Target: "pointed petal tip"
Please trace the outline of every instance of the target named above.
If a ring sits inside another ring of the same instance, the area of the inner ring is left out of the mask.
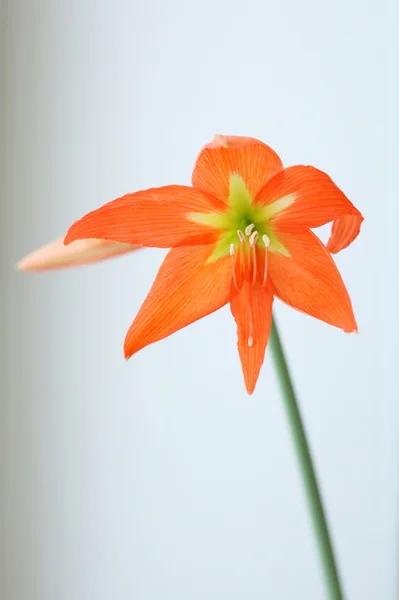
[[[356,324],[355,328],[345,329],[344,328],[344,332],[350,335],[359,335],[359,332]]]
[[[15,270],[19,272],[38,272],[50,268],[43,259],[41,249],[31,253],[20,260],[14,265]]]
[[[254,383],[250,383],[252,384],[250,385],[246,383],[245,382],[245,386],[248,396],[252,396],[255,390],[256,384],[257,382]]]
[[[230,308],[237,325],[238,347],[246,391],[251,397],[256,387],[264,360],[271,327],[273,296],[273,289],[271,283],[265,287],[261,284],[253,284],[245,281],[239,292],[232,283],[230,298]]]
[[[132,355],[128,348],[128,332],[125,337],[123,348],[123,354],[125,362],[128,362]]]
[[[166,256],[159,270],[154,283],[126,335],[124,345],[124,353],[126,357],[134,354],[150,344],[160,341],[196,321],[218,310],[228,302],[230,293],[231,277],[231,257],[227,256],[209,263],[209,259],[216,247],[210,244],[209,246],[183,247],[172,248]]]
[[[124,348],[123,350],[125,363],[127,363],[131,358],[133,354],[133,353],[128,350],[126,345],[126,341],[125,340]]]
[[[358,328],[357,323],[355,317],[353,313],[353,308],[352,310],[352,314],[348,315],[348,319],[346,324],[342,328],[342,329],[346,334],[353,335],[358,335]]]
[[[22,259],[17,263],[14,265],[14,269],[17,271],[29,271],[29,268],[26,267],[26,258]]]

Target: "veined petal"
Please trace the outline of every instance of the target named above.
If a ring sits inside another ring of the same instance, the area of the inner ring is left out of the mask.
[[[238,347],[246,388],[249,394],[253,393],[256,385],[261,367],[264,361],[265,352],[270,333],[272,316],[273,290],[269,281],[265,288],[259,283],[254,284],[248,281],[244,281],[239,292],[232,284],[230,302],[231,310],[237,324]]]
[[[278,253],[269,253],[268,271],[272,281],[275,295],[283,301],[296,309],[344,330],[349,333],[356,331],[357,327],[350,299],[344,283],[332,258],[316,235],[309,231],[293,233],[280,233],[279,238],[290,254],[290,258]]]
[[[172,185],[159,188],[155,188],[126,195],[108,203],[100,208],[89,213],[71,226],[65,239],[66,244],[78,239],[95,238],[145,246],[166,248],[179,245],[196,245],[213,243],[216,239],[216,232],[203,224],[192,221],[188,216],[193,213],[212,213],[224,210],[224,206],[214,198],[196,189],[185,186]]]
[[[360,214],[358,215],[345,215],[340,217],[333,222],[331,234],[327,244],[327,250],[331,253],[336,253],[350,245],[359,234],[362,222],[364,219]]]
[[[81,266],[97,262],[128,253],[140,248],[138,246],[102,240],[92,239],[77,241],[72,243],[68,246],[64,245],[63,237],[44,246],[25,257],[17,264],[17,268],[22,271],[28,271],[32,272],[61,269],[76,266]]]
[[[270,208],[270,223],[279,231],[299,231],[321,226],[344,215],[352,215],[361,216],[359,212],[327,174],[313,167],[300,165],[287,168],[268,181],[256,197],[255,202],[261,204],[266,208]]]
[[[126,359],[144,347],[164,338],[222,307],[229,301],[230,287],[232,276],[230,256],[223,258],[211,263],[207,262],[209,257],[213,251],[213,246],[187,247],[173,248],[167,255],[159,271],[152,287],[126,336],[124,350]]]
[[[278,155],[268,146],[259,141],[252,138],[221,136],[216,136],[215,140],[201,151],[194,168],[192,179],[193,186],[206,192],[227,203],[229,192],[230,175],[236,174],[241,176],[250,194],[253,198],[271,177],[282,170],[282,163]]]

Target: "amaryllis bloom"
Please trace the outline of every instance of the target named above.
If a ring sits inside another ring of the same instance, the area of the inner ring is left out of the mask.
[[[284,169],[279,156],[268,146],[253,138],[218,136],[199,154],[192,176],[192,187],[172,185],[129,194],[108,203],[74,223],[67,233],[65,244],[85,239],[99,239],[125,244],[171,249],[162,264],[152,287],[126,336],[124,348],[126,358],[229,303],[237,325],[238,347],[247,391],[251,394],[254,390],[263,361],[271,327],[273,301],[275,296],[292,307],[337,327],[348,333],[356,331],[357,327],[348,293],[331,255],[349,245],[359,233],[363,217],[328,175],[313,167],[300,165]],[[326,248],[311,230],[333,220],[332,234]]]
[[[127,194],[86,215],[69,229],[63,245],[58,240],[29,255],[17,265],[22,270],[45,270],[94,262],[131,251],[142,246],[170,248],[151,289],[125,339],[125,357],[129,358],[140,349],[167,336],[229,303],[237,325],[238,348],[248,394],[254,391],[270,335],[281,390],[286,402],[294,443],[302,454],[301,469],[310,504],[319,508],[311,511],[328,589],[334,597],[342,597],[341,586],[319,489],[303,425],[276,326],[272,327],[272,306],[275,296],[294,308],[349,332],[355,332],[357,327],[349,296],[331,255],[348,246],[359,234],[363,217],[327,175],[311,166],[296,166],[284,169],[278,155],[268,146],[253,138],[218,136],[200,152],[192,176],[192,187],[173,185]],[[310,230],[314,228],[333,221],[330,238],[326,247]]]

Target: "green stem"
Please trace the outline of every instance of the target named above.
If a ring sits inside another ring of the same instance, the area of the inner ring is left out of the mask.
[[[326,518],[308,443],[298,404],[276,324],[274,317],[269,342],[282,394],[301,471],[303,483],[307,498],[311,517],[317,540],[320,558],[328,591],[328,598],[332,600],[343,600],[344,596],[342,591]]]

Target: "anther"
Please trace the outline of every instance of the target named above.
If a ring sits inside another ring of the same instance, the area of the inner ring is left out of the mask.
[[[252,232],[255,227],[255,226],[253,223],[249,225],[245,228],[245,233],[248,237],[250,236]]]
[[[254,246],[259,236],[258,232],[256,231],[254,231],[251,235],[249,239],[249,244],[252,246]]]
[[[241,230],[237,230],[237,235],[239,239],[240,242],[244,242],[245,241],[245,237]]]
[[[267,249],[268,248],[270,247],[270,243],[271,243],[269,238],[265,233],[262,237],[262,239]]]
[[[235,246],[232,242],[230,245],[230,255],[233,256],[234,256],[235,252]]]

